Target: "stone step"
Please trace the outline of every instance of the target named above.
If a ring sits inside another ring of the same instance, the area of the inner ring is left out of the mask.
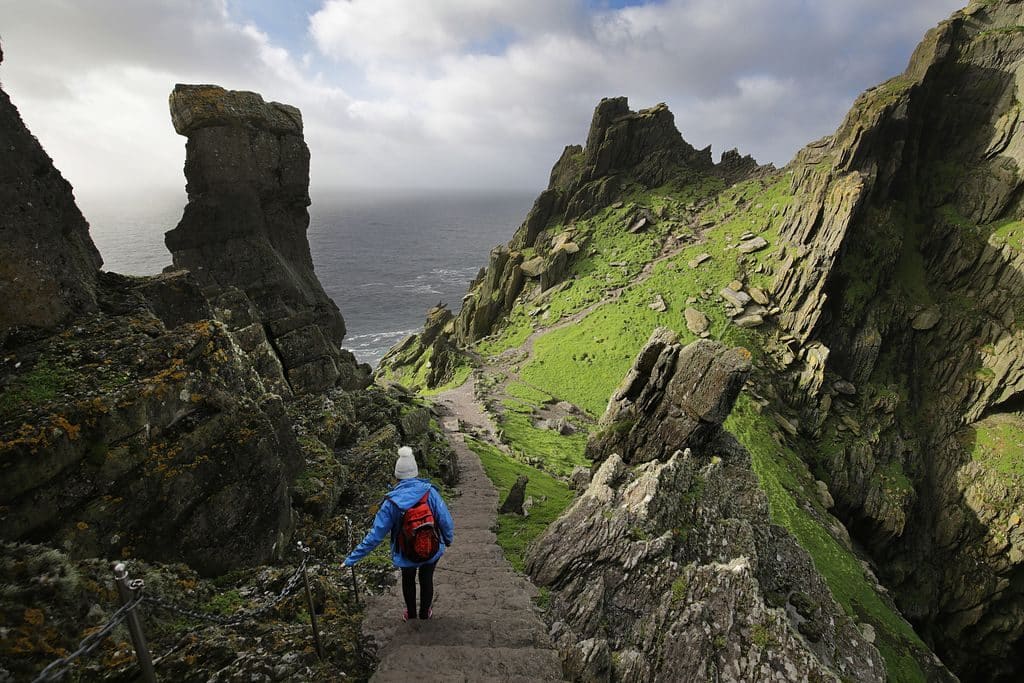
[[[401,681],[516,682],[562,680],[560,659],[532,602],[538,591],[528,580],[511,568],[496,542],[498,496],[475,455],[458,438],[449,434],[449,441],[457,453],[462,474],[461,495],[448,500],[455,523],[456,544],[444,555],[435,573],[434,617],[427,621],[402,622],[403,603],[400,583],[387,595],[375,597],[368,606],[363,632],[378,644],[379,667],[372,681]]]
[[[431,645],[441,641],[446,646],[498,647],[509,648],[553,648],[544,626],[537,616],[516,611],[478,613],[474,611],[444,612],[435,612],[434,617],[428,621],[412,620],[405,622],[401,621],[401,608],[388,612],[388,616],[394,619],[394,627],[386,633],[388,638],[397,638],[403,645]]]
[[[470,680],[459,676],[473,676],[472,680],[489,677],[507,680],[512,677],[528,678],[535,681],[560,680],[561,665],[557,652],[552,649],[427,645],[411,645],[402,643],[393,648],[382,660],[377,672],[371,680],[400,680],[382,677],[391,674],[405,673],[407,677],[401,680]]]

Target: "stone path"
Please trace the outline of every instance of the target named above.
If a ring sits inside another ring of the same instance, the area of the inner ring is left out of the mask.
[[[455,542],[438,563],[435,578],[434,616],[431,620],[402,622],[403,603],[400,583],[388,594],[370,600],[362,632],[379,644],[380,663],[372,681],[541,681],[562,680],[560,661],[531,599],[537,595],[536,588],[509,566],[496,542],[494,531],[499,497],[476,455],[465,444],[455,419],[446,419],[445,431],[458,456],[461,473],[460,496],[448,502],[456,524]],[[472,380],[438,400],[451,416],[478,428],[486,428],[489,421],[472,398]]]

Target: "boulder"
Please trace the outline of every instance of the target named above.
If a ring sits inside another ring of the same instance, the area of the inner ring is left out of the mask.
[[[717,432],[746,380],[751,368],[749,352],[743,349],[725,350],[718,342],[699,340],[683,348],[672,331],[660,327],[643,348],[623,382],[613,394],[607,410],[599,422],[599,430],[588,440],[586,455],[596,463],[618,452],[629,464],[670,457],[677,443],[699,444]]]
[[[857,387],[852,383],[845,380],[840,380],[833,382],[832,386],[836,393],[847,396],[852,396],[857,394]]]
[[[684,312],[685,319],[688,330],[694,334],[699,335],[707,330],[709,326],[709,320],[705,314],[693,308],[687,307]]]
[[[538,277],[543,273],[546,268],[546,259],[542,256],[537,256],[519,265],[522,272],[529,277]]]
[[[737,248],[740,253],[745,254],[753,253],[761,250],[767,247],[769,243],[762,237],[755,237],[755,238],[741,243]]]
[[[752,328],[760,326],[764,321],[763,315],[759,313],[745,313],[733,319],[733,323],[739,327],[744,328]]]
[[[585,491],[591,480],[591,473],[589,468],[580,466],[576,466],[570,475],[569,480],[569,485],[572,490],[579,492]]]
[[[498,512],[502,514],[511,514],[526,515],[523,507],[525,499],[525,493],[528,482],[528,477],[524,475],[519,475],[510,490],[505,500],[499,508]]]
[[[652,303],[648,304],[648,308],[657,312],[663,312],[667,311],[667,304],[661,294],[657,294],[654,299]]]
[[[934,305],[917,314],[912,321],[912,329],[919,331],[927,331],[933,329],[939,322],[942,318],[942,312],[938,305]]]
[[[642,215],[634,221],[632,223],[628,228],[628,232],[632,234],[636,234],[645,230],[649,226],[650,222],[649,217]]]
[[[694,258],[689,261],[688,264],[691,269],[694,269],[698,267],[706,261],[711,259],[711,255],[707,253],[703,253],[698,255]]]
[[[720,291],[720,295],[729,303],[738,308],[742,308],[751,301],[751,297],[746,293],[742,291],[738,291],[730,287],[725,287]]]
[[[753,301],[760,305],[765,306],[769,305],[770,301],[769,297],[763,289],[756,287],[750,287],[747,291]]]

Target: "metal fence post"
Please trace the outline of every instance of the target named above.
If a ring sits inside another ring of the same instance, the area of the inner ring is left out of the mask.
[[[156,679],[152,660],[146,642],[137,613],[132,609],[126,615],[129,632],[135,649],[138,663],[141,670],[142,678],[147,683],[156,683]],[[114,568],[114,577],[117,590],[122,605],[126,605],[133,600],[135,590],[143,588],[141,580],[133,581],[134,587],[129,585],[128,576],[125,563],[117,563]]]
[[[361,606],[357,583],[356,571],[354,565],[350,567],[351,571],[352,586],[356,607]],[[354,547],[352,540],[352,524],[350,519],[346,516],[348,543],[348,551],[350,554]]]
[[[298,544],[299,549],[303,555],[303,559],[300,566],[306,594],[312,629],[314,641],[317,653],[319,659],[323,660],[324,655],[319,633],[317,620],[314,603],[311,592],[306,567],[306,561],[311,550],[300,542]]]

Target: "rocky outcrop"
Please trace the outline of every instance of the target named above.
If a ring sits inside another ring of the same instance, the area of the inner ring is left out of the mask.
[[[716,343],[702,340],[682,349],[674,332],[662,328],[652,336],[621,385],[613,394],[606,411],[599,422],[599,429],[588,442],[586,456],[594,462],[600,462],[616,452],[628,464],[633,465],[652,460],[664,460],[683,444],[695,449],[701,447],[718,433],[750,372],[750,353],[742,348],[724,352]]]
[[[171,329],[155,313],[147,295],[166,302],[170,295],[154,296],[164,284],[158,279],[141,280],[106,274],[99,287],[101,310],[83,318],[70,330],[9,350],[3,376],[5,391],[0,418],[4,487],[0,499],[2,538],[50,542],[70,550],[75,557],[140,557],[168,561],[184,561],[206,575],[268,560],[281,549],[293,526],[288,489],[303,460],[280,397],[269,392],[223,324],[211,319],[183,320]],[[176,283],[171,294],[184,289]]]
[[[16,108],[4,91],[0,88],[0,344],[14,327],[53,328],[79,314],[96,309],[96,279],[102,260],[88,233],[88,224],[75,204],[71,186],[61,175],[34,136],[27,130]]]
[[[369,379],[369,366],[358,365],[350,353],[340,348],[346,329],[338,308],[325,293],[315,275],[307,241],[308,215],[309,151],[304,141],[300,111],[276,102],[267,103],[256,93],[229,91],[210,85],[177,85],[170,97],[171,118],[178,133],[187,137],[185,172],[189,202],[180,223],[165,236],[176,267],[188,269],[205,288],[217,293],[236,286],[250,299],[283,367],[288,384],[295,393],[319,392],[337,384],[344,387],[365,386]]]
[[[454,316],[444,304],[440,303],[428,312],[422,333],[411,335],[394,347],[382,358],[377,378],[383,381],[393,381],[413,387],[434,387],[442,385],[452,380],[460,354],[453,344]]]
[[[675,127],[673,115],[664,103],[635,113],[630,110],[625,97],[603,99],[595,109],[585,146],[568,146],[552,170],[548,188],[539,195],[527,217],[507,247],[499,247],[492,251],[490,263],[471,288],[456,321],[457,344],[466,344],[486,336],[507,313],[532,276],[539,279],[539,291],[543,292],[560,283],[567,275],[569,261],[578,250],[560,248],[545,231],[552,224],[571,224],[575,219],[589,216],[614,202],[628,188],[653,188],[675,180],[684,184],[704,175],[718,175],[733,183],[748,176],[759,168],[751,158],[732,153],[724,154],[722,167],[715,167],[709,147],[698,151],[685,141]],[[535,269],[525,277],[520,264],[525,267],[523,251],[531,249],[537,253]]]
[[[1024,135],[1021,131],[1019,79],[1024,58],[1024,6],[1013,0],[973,3],[927,34],[904,74],[861,95],[837,133],[804,149],[791,166],[794,199],[781,217],[783,242],[773,293],[783,312],[778,319],[790,339],[779,347],[781,364],[790,366],[789,380],[777,384],[818,453],[814,465],[836,498],[836,507],[859,539],[868,544],[902,609],[968,681],[1019,675],[1024,634],[1024,561],[1015,542],[992,542],[1014,534],[1013,507],[1024,489],[1021,475],[981,471],[959,434],[985,415],[1019,412],[1024,388],[1024,337],[1019,299],[1024,295],[1024,255],[1014,232],[1024,214],[1019,194],[1024,184]],[[977,481],[1001,481],[978,498]],[[841,382],[857,388],[855,397],[832,389]],[[1004,491],[1001,502],[989,494]]]
[[[587,237],[574,229],[574,222],[594,216],[631,190],[653,188],[672,182],[682,186],[711,178],[722,179],[729,185],[769,169],[733,150],[724,154],[720,165],[713,163],[710,148],[697,150],[684,140],[674,125],[674,118],[665,103],[633,113],[624,97],[602,99],[595,109],[585,146],[567,146],[551,171],[548,187],[537,197],[531,210],[508,244],[492,248],[488,263],[472,283],[449,335],[452,347],[463,347],[493,333],[521,297],[535,297],[551,291],[570,277],[573,262],[585,253]],[[656,221],[645,207],[623,225],[623,232],[647,230]],[[393,374],[401,374],[401,357],[383,359],[381,367]],[[413,350],[403,344],[403,357],[422,357],[426,349]]]
[[[511,243],[512,248],[533,247],[540,232],[554,219],[570,221],[609,204],[616,199],[625,185],[631,181],[648,188],[661,185],[678,175],[682,169],[710,172],[714,169],[709,148],[697,151],[683,139],[675,127],[673,115],[664,103],[636,113],[630,110],[626,97],[604,98],[595,109],[585,147],[567,146],[552,171],[549,186],[537,199],[527,218]]]
[[[603,456],[587,489],[527,552],[527,571],[537,583],[552,590],[552,632],[562,653],[564,669],[572,680],[678,681],[685,680],[778,681],[801,680],[885,681],[885,667],[877,650],[838,605],[807,554],[786,531],[769,523],[767,500],[751,468],[750,454],[720,427],[751,367],[746,353],[703,340],[684,349],[670,334],[659,331],[639,356],[602,421],[615,435],[601,439],[595,454]],[[665,429],[666,417],[675,426]]]

